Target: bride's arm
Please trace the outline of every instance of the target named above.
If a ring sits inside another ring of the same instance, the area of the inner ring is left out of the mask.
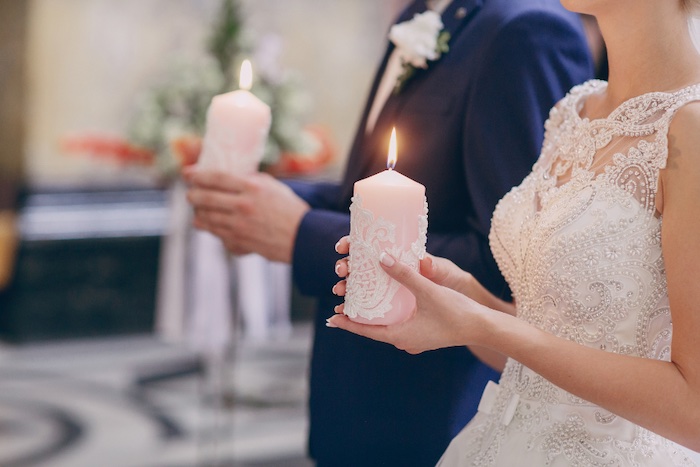
[[[359,325],[340,315],[331,318],[330,324],[378,340],[389,342],[412,353],[448,346],[477,345],[514,358],[561,388],[659,434],[695,450],[700,450],[700,288],[697,283],[700,278],[700,202],[700,120],[700,104],[693,104],[682,109],[675,118],[669,136],[670,144],[668,166],[662,175],[664,205],[663,210],[662,246],[667,275],[668,289],[673,325],[671,362],[622,355],[586,347],[540,330],[506,313],[499,313],[459,293],[433,283],[390,257],[383,256],[386,271],[413,291],[418,303],[416,312],[406,323],[388,327]]]
[[[421,261],[420,266],[421,275],[440,285],[447,287],[460,293],[486,307],[512,316],[516,316],[516,308],[514,302],[507,302],[494,295],[487,289],[471,274],[461,269],[448,259],[426,255],[425,259]],[[503,371],[508,357],[497,350],[470,344],[469,349],[479,360],[497,371]]]
[[[420,274],[436,284],[454,290],[491,309],[515,316],[516,312],[514,303],[507,302],[494,295],[487,289],[471,274],[463,270],[446,258],[438,257],[427,254],[425,258],[420,261]],[[501,353],[479,346],[473,345],[468,348],[483,363],[498,371],[502,371],[508,358]],[[346,289],[346,282],[344,278],[348,275],[348,269],[347,256],[337,262],[336,272],[341,279],[333,288],[333,293],[344,297]],[[340,239],[336,246],[336,252],[347,255],[349,251],[348,236]],[[343,313],[344,303],[335,308],[337,313]]]
[[[440,285],[447,287],[463,294],[469,297],[475,301],[489,308],[515,316],[516,312],[515,304],[512,302],[507,302],[494,295],[487,289],[471,274],[461,269],[451,261],[445,258],[437,257],[428,254],[420,263],[420,271],[423,276]]]
[[[515,316],[516,310],[514,303],[505,301],[494,295],[487,289],[471,274],[463,270],[448,259],[427,254],[420,262],[420,274],[437,284],[454,290],[489,308]],[[347,262],[349,258],[345,257],[336,263],[336,273],[341,279],[333,289],[334,293],[341,296],[345,295],[345,278],[349,272]],[[345,255],[349,254],[349,236],[344,236],[337,242],[335,249],[340,254]]]

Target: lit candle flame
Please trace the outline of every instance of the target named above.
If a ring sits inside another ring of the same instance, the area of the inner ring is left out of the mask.
[[[391,136],[388,153],[387,164],[387,169],[392,170],[394,169],[397,161],[397,143],[396,130],[394,127],[392,130]]]
[[[249,91],[252,86],[252,66],[250,61],[247,59],[242,62],[240,71],[239,88],[243,90]]]

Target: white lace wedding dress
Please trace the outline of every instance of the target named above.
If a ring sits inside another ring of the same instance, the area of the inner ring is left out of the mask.
[[[492,250],[516,300],[519,318],[551,333],[589,347],[626,355],[663,360],[670,359],[671,321],[661,246],[661,218],[655,208],[659,171],[666,166],[668,127],[677,109],[692,101],[700,100],[700,84],[671,93],[650,93],[626,101],[607,118],[590,120],[579,115],[587,96],[604,91],[607,83],[593,80],[573,89],[550,113],[542,154],[529,176],[502,199],[495,210],[490,237]],[[440,461],[439,466],[586,466],[695,466],[675,444],[561,389],[514,360],[509,360],[498,385],[492,383],[485,391],[477,415],[453,441]]]

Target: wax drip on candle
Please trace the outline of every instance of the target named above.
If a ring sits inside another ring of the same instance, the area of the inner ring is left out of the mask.
[[[392,130],[389,147],[388,153],[387,164],[387,170],[394,170],[397,160],[397,142],[396,131],[395,126]]]
[[[243,61],[241,66],[239,80],[239,88],[243,90],[248,91],[252,88],[252,66],[251,61],[247,59]]]

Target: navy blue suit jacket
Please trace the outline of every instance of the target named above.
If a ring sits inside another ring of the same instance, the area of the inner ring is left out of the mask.
[[[320,466],[433,466],[451,439],[473,417],[486,381],[499,376],[481,363],[465,348],[451,348],[412,356],[387,345],[324,326],[339,300],[330,293],[335,282],[334,265],[339,256],[333,250],[338,238],[349,233],[349,206],[354,182],[385,169],[388,140],[392,126],[396,126],[402,141],[396,170],[425,185],[429,206],[428,252],[451,259],[499,296],[510,294],[492,257],[487,240],[492,212],[499,199],[512,187],[520,183],[538,156],[543,137],[543,126],[550,108],[574,85],[592,77],[592,66],[579,19],[559,6],[559,0],[454,0],[443,15],[444,26],[451,32],[450,51],[415,74],[399,94],[390,96],[371,135],[365,133],[367,117],[392,47],[388,49],[373,86],[352,147],[342,184],[291,184],[297,193],[309,202],[313,209],[304,217],[298,231],[293,258],[293,275],[301,292],[319,297],[311,369],[310,398],[310,452]],[[401,15],[400,22],[425,9],[424,2],[415,2]]]

